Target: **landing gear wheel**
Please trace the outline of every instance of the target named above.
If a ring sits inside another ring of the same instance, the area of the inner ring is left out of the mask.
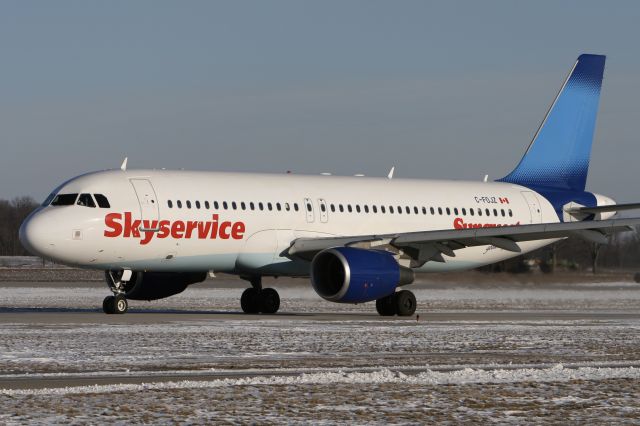
[[[103,312],[106,314],[114,314],[115,312],[115,297],[113,296],[107,296],[103,301]]]
[[[128,308],[128,304],[127,300],[125,296],[121,294],[119,294],[114,297],[114,301],[113,305],[115,314],[123,314],[127,312]]]
[[[246,289],[243,293],[241,297],[241,307],[243,312],[252,314],[259,313],[260,307],[260,298],[261,290],[251,287]]]
[[[395,293],[390,295],[376,300],[376,309],[380,316],[392,316],[396,314],[396,308]]]
[[[263,289],[260,295],[260,312],[267,314],[275,314],[278,310],[280,306],[280,300],[278,292],[272,288]]]
[[[399,316],[412,316],[415,312],[417,306],[415,295],[411,292],[407,290],[402,290],[402,291],[395,293],[395,299],[396,311]]]

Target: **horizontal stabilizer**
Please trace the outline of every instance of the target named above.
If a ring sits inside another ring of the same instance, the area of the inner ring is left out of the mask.
[[[617,204],[604,206],[586,207],[572,207],[564,210],[568,213],[584,213],[595,214],[607,212],[616,212],[626,210],[631,210],[640,209],[640,203],[630,203],[628,204]]]

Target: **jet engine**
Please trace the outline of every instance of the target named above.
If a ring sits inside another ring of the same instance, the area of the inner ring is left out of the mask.
[[[326,300],[341,303],[362,303],[382,298],[395,292],[397,286],[413,283],[414,275],[410,268],[400,266],[392,253],[381,250],[364,249],[348,247],[338,247],[321,251],[312,259],[311,272],[311,279],[313,287],[317,294]]]
[[[123,283],[123,289],[125,293],[125,298],[133,300],[155,300],[165,298],[182,292],[191,284],[201,282],[206,279],[207,273],[203,272],[190,273],[186,272],[134,272],[130,280]],[[118,274],[122,274],[122,271],[106,271],[106,278],[109,283],[114,279],[119,279]]]

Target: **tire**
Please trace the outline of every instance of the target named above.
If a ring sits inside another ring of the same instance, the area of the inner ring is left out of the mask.
[[[275,314],[278,310],[280,306],[280,300],[278,292],[272,288],[263,289],[260,295],[260,311],[265,314]]]
[[[261,291],[255,288],[251,287],[246,289],[243,293],[241,297],[241,307],[244,313],[254,314],[259,312],[259,307],[260,297]]]
[[[390,295],[376,300],[376,309],[380,316],[393,316],[396,314],[395,293]]]
[[[395,293],[395,303],[397,314],[400,316],[410,316],[415,313],[417,304],[416,299],[413,293],[407,290],[402,290],[402,291]]]
[[[113,306],[113,310],[115,314],[124,314],[127,312],[128,308],[128,303],[126,297],[123,295],[119,294],[114,297]]]
[[[113,296],[107,296],[103,301],[103,312],[106,314],[114,314],[115,312],[115,297]]]

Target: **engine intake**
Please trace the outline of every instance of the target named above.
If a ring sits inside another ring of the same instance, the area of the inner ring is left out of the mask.
[[[349,247],[338,247],[321,251],[314,257],[311,267],[311,279],[313,287],[317,294],[326,300],[341,303],[362,303],[378,299],[392,294],[399,285],[410,284],[415,279],[412,269],[400,266],[392,254],[386,251],[355,248]]]

